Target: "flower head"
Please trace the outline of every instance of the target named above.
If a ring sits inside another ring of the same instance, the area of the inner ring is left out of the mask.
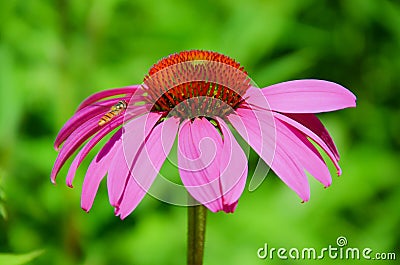
[[[82,188],[81,207],[87,211],[91,208],[100,183],[106,174],[110,204],[115,207],[115,214],[124,218],[132,212],[147,192],[157,176],[177,137],[179,174],[186,189],[194,199],[214,212],[220,211],[233,212],[244,189],[248,172],[246,155],[231,131],[231,126],[243,138],[287,185],[298,194],[303,201],[308,201],[310,194],[309,185],[305,174],[306,170],[326,187],[331,184],[331,176],[323,158],[310,140],[319,145],[336,167],[339,175],[342,173],[338,164],[339,156],[337,149],[330,135],[314,113],[331,111],[355,106],[356,98],[351,92],[338,84],[321,80],[299,80],[280,83],[260,89],[254,86],[244,69],[234,60],[216,52],[193,50],[171,55],[161,60],[152,67],[141,85],[136,85],[99,92],[83,101],[76,112],[60,131],[55,142],[55,148],[60,151],[51,174],[53,183],[64,162],[81,146],[68,171],[67,184],[71,186],[77,168],[95,145],[106,136],[114,132],[89,165]]]

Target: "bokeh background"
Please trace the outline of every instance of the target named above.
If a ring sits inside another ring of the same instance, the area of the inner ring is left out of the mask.
[[[262,260],[257,257],[257,249],[263,246],[292,248],[336,246],[337,236],[346,236],[349,247],[370,248],[377,252],[395,252],[400,260],[400,168],[399,164],[400,128],[400,2],[392,0],[351,0],[331,1],[309,0],[268,1],[254,0],[183,1],[67,0],[7,0],[0,3],[0,226],[0,253],[28,254],[24,256],[0,256],[2,264],[20,264],[24,260],[31,260],[29,264],[184,264],[186,260],[186,208],[161,203],[148,195],[130,217],[123,221],[114,216],[107,197],[106,186],[102,184],[93,208],[89,214],[80,209],[80,189],[89,158],[79,171],[73,190],[63,185],[67,170],[62,170],[55,186],[50,183],[49,174],[57,154],[52,147],[57,132],[85,97],[100,90],[140,83],[148,70],[157,60],[172,53],[189,49],[204,49],[217,51],[237,59],[260,87],[278,82],[303,78],[327,79],[342,84],[355,93],[358,99],[358,108],[318,115],[332,134],[341,154],[342,177],[333,177],[333,185],[327,189],[310,177],[311,201],[304,203],[271,172],[260,188],[253,192],[245,191],[234,214],[209,214],[206,239],[205,264],[281,264],[281,259]],[[326,258],[314,263],[331,265],[336,261]],[[292,259],[289,264],[307,264],[315,262]],[[349,260],[344,264],[364,264],[365,261]],[[250,163],[253,168],[257,157],[252,154]],[[397,264],[396,261],[382,261],[381,264]]]

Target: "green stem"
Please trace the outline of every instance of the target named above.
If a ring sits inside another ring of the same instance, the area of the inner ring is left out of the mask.
[[[203,260],[204,248],[205,236],[206,220],[207,208],[200,204],[195,206],[188,206],[188,247],[187,254],[188,252],[187,261],[187,265],[203,265]]]

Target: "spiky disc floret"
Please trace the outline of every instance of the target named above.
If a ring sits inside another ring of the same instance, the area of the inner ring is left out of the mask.
[[[250,80],[247,74],[239,63],[224,55],[210,51],[192,50],[173,54],[159,61],[149,70],[149,74],[145,77],[143,86],[148,95],[146,96],[149,103],[153,104],[152,111],[159,111],[183,118],[188,118],[198,116],[217,116],[224,117],[239,106],[244,101],[242,97],[250,85]]]

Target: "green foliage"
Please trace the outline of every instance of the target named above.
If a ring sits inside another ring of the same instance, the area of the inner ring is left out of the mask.
[[[6,195],[2,187],[2,175],[0,170],[0,217],[7,219],[7,214],[5,206],[5,202],[4,202],[6,198]]]
[[[341,155],[342,177],[334,177],[332,187],[325,189],[311,177],[311,200],[303,205],[295,194],[271,173],[257,191],[244,193],[234,214],[209,214],[204,264],[280,264],[280,260],[258,260],[256,250],[265,243],[275,247],[325,247],[341,235],[346,236],[351,247],[370,247],[376,251],[393,252],[400,258],[400,213],[398,203],[400,199],[399,133],[400,77],[400,3],[390,0],[294,1],[253,0],[239,1],[188,1],[178,0],[156,1],[127,1],[7,0],[0,3],[0,159],[1,187],[8,199],[0,191],[0,213],[7,209],[8,218],[0,218],[0,253],[31,253],[21,257],[32,258],[30,264],[99,264],[184,264],[186,248],[186,208],[164,204],[148,196],[124,222],[113,216],[113,209],[108,203],[106,185],[101,186],[91,213],[87,215],[79,206],[81,184],[89,158],[78,171],[73,190],[64,186],[67,169],[61,170],[56,187],[49,182],[49,175],[57,153],[51,148],[57,132],[84,98],[98,90],[140,83],[151,65],[168,54],[188,49],[207,49],[217,51],[237,59],[260,87],[278,82],[301,78],[314,78],[331,80],[346,86],[358,96],[358,108],[319,115],[334,137]],[[33,260],[34,249],[46,249],[45,253]],[[363,264],[364,260],[348,260],[345,264]],[[293,260],[290,264],[309,264],[311,261]],[[163,173],[167,175],[173,172],[167,165]],[[336,260],[322,260],[323,264],[332,264]],[[13,264],[2,259],[0,264]],[[255,165],[255,156],[249,163]]]
[[[12,254],[8,254],[0,253],[0,264],[15,265],[21,265],[26,264],[33,260],[42,254],[43,254],[43,251],[41,250],[37,250],[39,251],[35,251],[25,254],[17,254],[19,255]]]

